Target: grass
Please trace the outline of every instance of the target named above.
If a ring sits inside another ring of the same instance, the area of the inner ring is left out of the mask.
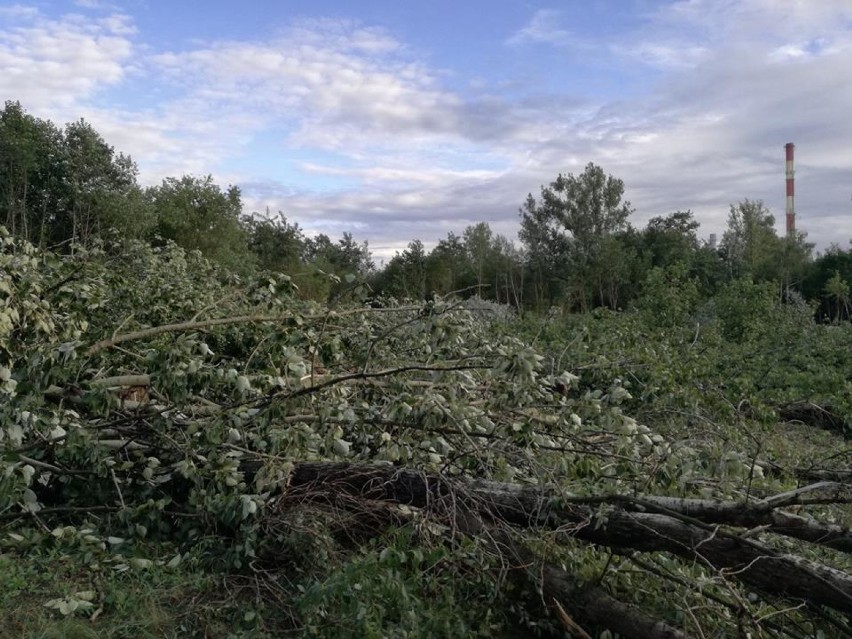
[[[255,600],[248,589],[235,587],[233,582],[199,568],[154,566],[146,570],[117,573],[113,568],[84,563],[74,555],[38,554],[19,555],[0,553],[0,639],[141,639],[171,637],[222,639],[282,636],[287,619]],[[71,596],[82,591],[93,591],[95,595],[91,608],[64,616],[57,610],[44,606],[49,600]]]

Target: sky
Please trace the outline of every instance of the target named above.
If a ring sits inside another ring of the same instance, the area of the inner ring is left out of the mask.
[[[85,117],[113,147],[136,160],[141,184],[155,185],[168,176],[211,174],[218,185],[240,185],[246,213],[280,212],[309,232],[367,240],[376,258],[388,258],[417,238],[428,246],[481,220],[512,240],[517,238],[520,205],[561,174],[580,174],[590,161],[625,182],[625,197],[635,209],[630,222],[640,228],[652,217],[688,209],[694,212],[703,237],[724,232],[730,206],[746,198],[763,200],[775,216],[778,233],[784,232],[784,143],[796,143],[796,224],[822,249],[834,241],[847,248],[852,231],[852,0],[427,0],[243,0],[7,1],[0,2],[0,100],[18,100],[30,114],[62,124]]]

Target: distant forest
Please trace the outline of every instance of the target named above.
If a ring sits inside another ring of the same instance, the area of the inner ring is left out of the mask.
[[[384,298],[426,300],[454,293],[510,305],[521,311],[557,308],[580,313],[601,307],[617,310],[646,305],[650,299],[675,292],[681,303],[692,310],[736,281],[748,281],[785,300],[804,300],[812,306],[818,322],[848,321],[852,315],[852,248],[833,245],[818,257],[802,232],[790,238],[776,234],[773,217],[761,201],[745,199],[731,205],[727,227],[717,248],[698,239],[699,224],[688,209],[652,218],[643,229],[630,224],[633,209],[624,197],[624,183],[590,162],[580,175],[563,174],[520,203],[520,244],[494,232],[484,221],[447,236],[430,251],[416,238],[378,270],[366,242],[356,241],[349,232],[335,240],[323,234],[311,237],[282,214],[244,215],[239,187],[222,188],[209,177],[187,176],[165,178],[159,186],[140,187],[137,166],[129,156],[115,151],[91,125],[82,119],[61,127],[28,114],[18,102],[7,101],[0,115],[0,224],[40,248],[71,252],[102,243],[136,239],[157,245],[172,242],[185,249],[200,251],[207,259],[240,277],[266,272],[288,275],[302,297],[328,303],[358,283],[377,304]]]

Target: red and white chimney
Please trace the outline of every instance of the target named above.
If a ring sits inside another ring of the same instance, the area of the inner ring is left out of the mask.
[[[794,150],[795,146],[792,142],[785,145],[786,157],[786,232],[789,237],[795,235],[795,218],[794,195]]]

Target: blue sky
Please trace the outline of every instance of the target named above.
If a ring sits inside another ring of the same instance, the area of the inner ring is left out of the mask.
[[[651,217],[692,208],[706,235],[723,232],[729,205],[744,198],[763,199],[783,227],[785,142],[797,143],[797,224],[822,248],[834,241],[846,246],[852,235],[852,0],[687,0],[479,1],[323,0],[279,2],[44,0],[0,5],[0,99],[19,100],[30,113],[62,123],[84,116],[118,149],[133,155],[145,185],[180,174],[212,175],[221,185],[240,184],[247,211],[279,210],[310,232],[352,233],[385,258],[417,237],[428,245],[477,221],[488,221],[495,230],[515,239],[521,203],[560,173],[579,173],[590,160],[626,182],[626,196],[636,209],[631,222],[640,227]]]

